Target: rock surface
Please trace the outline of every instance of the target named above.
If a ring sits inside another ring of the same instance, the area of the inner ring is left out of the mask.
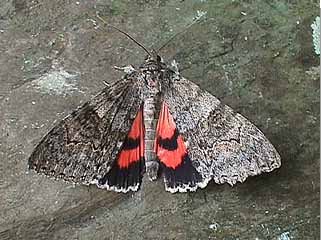
[[[191,1],[110,1],[96,0],[90,1],[8,0],[0,2],[0,224],[0,239],[226,239],[319,239],[320,207],[319,198],[319,58],[313,51],[311,23],[319,12],[318,1]],[[209,184],[208,188],[189,194],[172,194],[165,192],[162,180],[155,183],[145,182],[141,191],[135,194],[119,194],[98,189],[94,186],[75,186],[41,176],[27,170],[27,159],[38,141],[61,119],[82,103],[89,99],[104,86],[103,81],[111,82],[121,77],[121,73],[113,70],[113,65],[138,65],[144,60],[144,53],[133,42],[111,29],[104,27],[97,14],[112,24],[128,32],[147,47],[157,48],[170,40],[160,53],[168,62],[174,59],[178,62],[183,75],[206,89],[256,124],[266,135],[278,150],[282,158],[282,167],[270,174],[250,178],[243,184],[238,184],[232,188],[226,185]],[[190,24],[198,19],[197,24]],[[177,33],[183,32],[171,39]]]

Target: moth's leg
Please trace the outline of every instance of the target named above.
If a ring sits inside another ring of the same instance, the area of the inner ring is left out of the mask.
[[[113,67],[117,70],[119,70],[125,72],[127,74],[129,74],[136,71],[136,70],[132,65],[128,65],[128,66],[121,67],[115,66]]]
[[[179,73],[178,63],[177,63],[175,59],[171,62],[170,68],[171,66],[171,68],[175,73]]]
[[[103,81],[103,82],[107,88],[108,87],[110,86],[110,83],[109,83],[104,80]]]

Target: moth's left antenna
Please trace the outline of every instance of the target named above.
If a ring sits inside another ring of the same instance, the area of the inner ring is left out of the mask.
[[[118,31],[126,36],[134,42],[139,46],[150,56],[151,56],[151,54],[144,46],[131,36],[127,33],[116,27],[107,23],[104,19],[97,14],[96,13],[97,18],[99,18],[103,23],[109,27],[116,29]]]

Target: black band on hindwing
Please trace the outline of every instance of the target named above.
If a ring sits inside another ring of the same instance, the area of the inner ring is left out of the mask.
[[[139,147],[140,143],[140,137],[133,139],[135,138],[126,137],[126,138],[123,144],[122,149],[123,150],[132,150],[138,147]]]
[[[178,147],[177,138],[178,140],[179,133],[177,129],[175,129],[173,136],[170,138],[166,138],[164,139],[160,137],[158,137],[158,144],[163,148],[169,151],[173,151],[177,149]]]

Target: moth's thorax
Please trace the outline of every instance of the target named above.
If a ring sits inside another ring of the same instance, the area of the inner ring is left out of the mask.
[[[144,63],[140,66],[139,71],[144,81],[145,88],[147,93],[150,93],[146,95],[152,96],[160,92],[162,86],[162,82],[164,78],[164,72],[168,71],[167,70],[167,67],[165,63],[163,63],[159,58],[158,60],[150,57],[146,59]]]

